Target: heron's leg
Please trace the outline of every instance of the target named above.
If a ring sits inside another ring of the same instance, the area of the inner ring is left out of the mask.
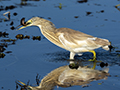
[[[70,61],[71,59],[69,66],[69,68],[74,69],[75,69],[79,68],[79,64],[75,62],[74,63],[74,59],[75,53],[74,52],[70,52]]]
[[[75,55],[75,53],[74,52],[70,52],[70,60],[73,60]],[[70,65],[72,63],[74,63],[74,61],[70,61]]]
[[[93,53],[93,59],[88,60],[90,61],[95,61],[96,59],[96,52],[93,50],[89,50],[89,52]]]
[[[93,64],[92,70],[93,68],[94,70],[96,66],[96,62],[97,62],[96,60]]]
[[[75,53],[74,52],[70,52],[70,59],[74,59]]]

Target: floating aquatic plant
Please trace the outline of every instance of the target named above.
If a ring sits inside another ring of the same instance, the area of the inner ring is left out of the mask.
[[[59,9],[62,9],[62,3],[59,3],[59,7],[58,5]]]
[[[5,54],[4,53],[0,53],[0,58],[4,58],[5,56]]]
[[[39,40],[40,41],[41,40],[41,36],[33,36],[32,39],[35,40]]]

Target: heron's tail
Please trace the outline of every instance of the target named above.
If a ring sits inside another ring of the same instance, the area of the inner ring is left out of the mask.
[[[102,46],[103,49],[108,51],[110,49],[108,45],[104,46]]]
[[[109,46],[111,45],[111,41],[110,43],[109,40],[100,38],[96,38],[95,43],[101,45],[101,47],[105,50],[110,50]]]

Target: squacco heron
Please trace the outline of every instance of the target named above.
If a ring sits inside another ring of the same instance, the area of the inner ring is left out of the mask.
[[[51,22],[45,19],[38,17],[34,17],[32,18],[25,23],[21,25],[24,25],[20,28],[18,30],[25,28],[29,26],[38,26],[40,29],[42,34],[50,41],[56,45],[60,47],[69,51],[70,51],[70,59],[74,59],[75,54],[82,55],[82,53],[87,52],[92,52],[93,54],[93,61],[96,60],[96,54],[94,50],[95,49],[102,47],[103,49],[108,50],[109,50],[110,43],[107,39],[103,39],[91,36],[91,35],[86,34],[79,31],[74,30],[69,28],[56,28],[54,24]],[[22,23],[24,22],[22,21],[21,21]]]

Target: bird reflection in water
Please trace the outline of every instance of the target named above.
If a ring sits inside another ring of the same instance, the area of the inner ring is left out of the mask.
[[[24,83],[20,81],[16,81],[16,84],[20,86],[21,86],[21,90],[53,90],[55,86],[66,87],[68,87],[76,85],[80,85],[82,86],[87,85],[91,82],[97,80],[103,79],[107,79],[107,78],[109,75],[108,70],[109,72],[109,68],[107,67],[104,68],[104,70],[99,70],[95,69],[97,63],[97,67],[98,66],[98,62],[90,62],[93,64],[92,67],[89,65],[81,66],[80,64],[79,67],[76,69],[71,69],[68,65],[64,66],[62,66],[52,71],[42,79],[39,85],[39,86],[34,87],[29,85],[27,85]],[[102,64],[100,63],[99,63],[100,66]]]

